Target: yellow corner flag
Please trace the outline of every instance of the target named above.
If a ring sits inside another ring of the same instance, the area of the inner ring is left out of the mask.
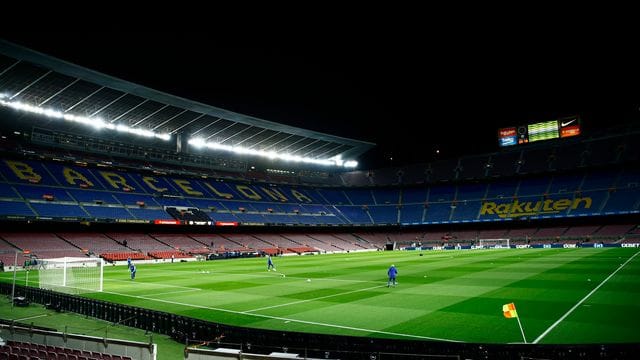
[[[510,303],[503,305],[503,309],[502,307],[503,313],[505,318],[516,318],[518,324],[521,331],[522,337],[525,344],[527,343],[523,328],[517,313],[516,308],[514,303]]]
[[[506,318],[517,318],[518,316],[514,303],[511,303],[503,305],[503,313]]]

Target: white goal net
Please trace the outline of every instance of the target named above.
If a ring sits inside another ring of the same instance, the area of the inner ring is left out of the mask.
[[[75,294],[91,292],[99,292],[103,290],[103,270],[104,264],[102,258],[86,258],[64,257],[65,258],[45,259],[39,259],[37,268],[40,288],[53,290],[61,292]]]
[[[478,246],[481,248],[485,248],[489,249],[496,248],[494,249],[506,248],[510,248],[510,244],[509,239],[479,239],[479,241]]]

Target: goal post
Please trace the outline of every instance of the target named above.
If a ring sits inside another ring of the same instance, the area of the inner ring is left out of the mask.
[[[13,309],[15,301],[15,294],[16,276],[18,261],[18,256],[19,252],[17,249],[9,250],[5,249],[0,251],[0,272],[5,272],[7,266],[12,264],[13,267],[12,282],[11,300],[12,308]]]
[[[506,238],[500,238],[498,239],[479,239],[479,243],[478,244],[480,248],[485,248],[489,249],[494,248],[494,249],[505,248],[510,248],[510,239]]]
[[[38,259],[36,268],[38,271],[39,287],[43,289],[48,289],[66,293],[75,294],[91,292],[99,292],[103,291],[103,279],[104,263],[102,258],[93,258],[63,257],[65,258],[45,259]]]

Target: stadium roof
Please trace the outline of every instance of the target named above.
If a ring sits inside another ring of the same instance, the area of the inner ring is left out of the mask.
[[[331,135],[277,123],[229,111],[155,90],[107,75],[4,41],[0,39],[0,92],[5,100],[33,107],[49,109],[62,113],[90,119],[100,119],[110,126],[121,125],[136,130],[146,130],[161,134],[180,135],[184,138],[216,144],[217,148],[227,149],[240,147],[248,152],[257,150],[313,159],[327,159],[338,157],[347,160],[357,158],[376,144]]]

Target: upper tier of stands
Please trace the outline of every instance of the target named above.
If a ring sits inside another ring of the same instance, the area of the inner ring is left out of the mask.
[[[288,170],[273,170],[268,167],[278,168],[279,164],[263,165],[257,160],[258,169],[245,168],[228,172],[220,171],[220,159],[215,158],[216,166],[210,167],[206,155],[196,155],[185,153],[164,154],[159,157],[150,157],[154,152],[154,148],[145,148],[132,144],[55,132],[57,137],[48,142],[35,141],[44,135],[34,129],[31,139],[14,139],[9,135],[0,140],[0,147],[7,152],[23,154],[36,154],[44,158],[54,158],[93,164],[108,164],[121,168],[138,169],[143,168],[151,171],[177,174],[189,177],[205,177],[273,183],[317,186],[364,187],[397,185],[426,184],[441,182],[478,180],[588,168],[593,168],[637,162],[640,155],[640,130],[633,128],[621,128],[583,138],[564,139],[504,149],[500,152],[477,154],[410,166],[336,173],[321,169],[317,170],[280,165]],[[202,159],[194,162],[188,160],[195,156]],[[232,163],[232,159],[226,159],[224,165]],[[99,145],[101,149],[93,149]],[[163,152],[171,151],[164,148]]]
[[[405,167],[385,168],[376,170],[354,171],[342,174],[338,177],[325,179],[324,183],[334,185],[354,187],[373,186],[385,186],[399,184],[407,184],[432,183],[446,181],[461,181],[478,180],[519,175],[538,174],[582,168],[593,168],[616,164],[631,163],[640,160],[640,133],[636,131],[622,135],[609,135],[585,140],[575,139],[514,148],[499,152],[479,155],[474,155]]]
[[[117,221],[124,222],[166,220],[239,222],[245,224],[373,225],[455,223],[604,215],[639,213],[640,205],[640,170],[636,167],[617,167],[613,169],[587,170],[563,174],[545,174],[478,182],[439,184],[394,188],[330,188],[221,181],[81,166],[56,162],[5,159],[0,161],[0,216],[7,218],[31,218],[82,221]]]

